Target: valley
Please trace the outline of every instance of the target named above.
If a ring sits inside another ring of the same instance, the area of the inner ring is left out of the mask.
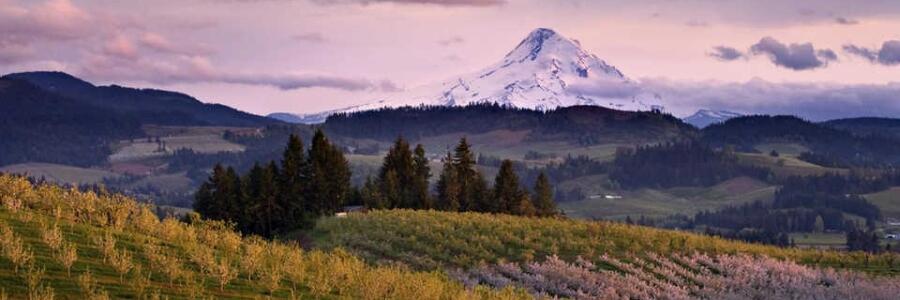
[[[786,78],[832,78],[822,74],[829,65],[864,62],[880,66],[872,75],[890,74],[889,67],[900,63],[900,41],[885,41],[880,50],[846,42],[840,59],[835,51],[812,43],[779,41],[768,35],[745,49],[718,43],[705,53],[684,56],[689,48],[707,42],[700,34],[657,48],[680,61],[656,64],[653,50],[636,50],[641,26],[655,26],[677,10],[637,18],[641,24],[627,27],[610,26],[608,20],[571,31],[586,37],[585,43],[549,28],[533,29],[501,56],[496,44],[518,39],[499,35],[510,28],[473,21],[472,10],[499,11],[533,5],[528,1],[226,1],[214,4],[234,10],[227,15],[265,17],[220,23],[208,1],[189,5],[203,10],[203,17],[177,21],[182,14],[146,12],[154,18],[172,23],[155,27],[105,14],[89,15],[71,0],[48,1],[40,6],[0,0],[0,69],[12,71],[0,77],[0,299],[895,299],[900,294],[900,120],[889,115],[895,110],[897,83],[859,84],[869,77],[851,74],[854,80],[838,83],[789,83]],[[676,40],[672,31],[710,30],[724,20],[684,20],[652,34],[653,42]],[[425,25],[441,24],[441,34],[458,31],[459,20],[481,24],[477,35],[455,35],[446,40]],[[265,43],[294,21],[316,20],[316,26],[294,26],[277,46]],[[645,68],[626,73],[594,52]],[[811,9],[800,26],[789,26],[794,36],[806,26],[819,26]],[[370,25],[347,28],[374,11],[386,14]],[[829,13],[830,26],[856,25],[858,21]],[[697,82],[655,78],[653,72],[675,72]],[[766,74],[761,63],[771,63],[794,76]],[[44,49],[53,40],[75,43],[73,49]],[[246,14],[258,6],[285,8],[277,13]],[[389,39],[370,29],[384,24],[391,26]],[[720,78],[724,64],[747,64]],[[254,64],[285,70],[283,73],[259,72]],[[158,33],[176,28],[186,34],[167,38]],[[88,22],[92,30],[66,29],[79,22]],[[212,35],[183,40],[199,29]],[[415,34],[400,25],[416,19]],[[227,47],[206,47],[227,36]],[[114,11],[131,3],[103,3]],[[204,99],[160,87],[196,92]],[[753,78],[746,82],[730,82],[729,76]],[[578,11],[598,4],[585,2],[574,7]],[[274,48],[292,51],[267,57]],[[457,75],[434,79],[452,69]],[[52,71],[27,71],[39,65]],[[575,21],[581,13],[563,13]],[[269,19],[286,16],[283,25]]]

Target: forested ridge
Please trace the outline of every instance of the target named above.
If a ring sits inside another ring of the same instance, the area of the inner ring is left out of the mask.
[[[329,117],[323,125],[326,130],[332,134],[351,137],[364,137],[385,140],[390,140],[399,135],[415,140],[424,137],[452,133],[481,133],[493,130],[529,130],[531,139],[551,138],[567,140],[580,145],[591,145],[614,140],[655,140],[661,137],[678,137],[692,135],[697,130],[672,116],[656,112],[633,112],[621,111],[595,106],[576,106],[559,108],[555,110],[544,111],[516,108],[493,103],[484,103],[465,106],[430,106],[387,108],[375,110],[335,114]]]

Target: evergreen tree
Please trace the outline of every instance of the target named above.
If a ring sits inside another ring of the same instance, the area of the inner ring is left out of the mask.
[[[322,130],[318,129],[314,135],[308,156],[309,174],[308,178],[307,201],[309,211],[319,215],[331,215],[340,210],[344,204],[350,190],[350,171],[348,163],[341,150],[330,143]]]
[[[443,210],[450,211],[460,211],[462,207],[460,202],[461,186],[458,180],[459,178],[454,165],[454,160],[451,154],[447,152],[447,156],[443,161],[443,167],[437,183],[436,189],[438,194],[438,207]]]
[[[524,193],[521,188],[518,177],[514,172],[512,161],[508,160],[504,160],[501,164],[498,174],[495,179],[492,201],[482,202],[485,203],[481,209],[486,212],[501,213],[512,213],[517,212],[522,204],[520,202],[523,198]]]
[[[298,226],[304,224],[305,215],[304,210],[305,205],[304,200],[304,196],[309,169],[304,152],[304,147],[301,139],[297,135],[291,134],[287,145],[283,153],[283,158],[281,162],[281,171],[277,176],[280,194],[278,206],[282,209],[283,221],[290,226]]]
[[[536,181],[534,187],[534,194],[533,198],[536,215],[544,217],[548,216],[552,216],[556,214],[556,208],[553,196],[553,192],[549,180],[544,172],[541,172]]]
[[[278,187],[278,176],[279,172],[275,162],[272,161],[264,167],[256,163],[244,180],[245,184],[245,194],[247,206],[245,214],[248,216],[239,225],[245,232],[257,234],[266,237],[272,237],[280,230],[294,226],[285,219],[285,216]]]
[[[379,172],[379,180],[383,189],[382,193],[386,198],[388,202],[389,208],[414,208],[414,195],[412,191],[413,183],[416,174],[416,170],[414,165],[413,156],[408,143],[402,137],[398,137],[386,155],[382,166]],[[388,175],[394,176],[388,181]]]
[[[239,210],[240,196],[239,180],[233,168],[225,168],[218,163],[213,169],[213,173],[207,181],[201,187],[200,191],[196,194],[194,207],[196,211],[206,218],[216,220],[224,220],[233,221],[233,217],[238,216],[234,213]]]
[[[366,181],[360,191],[363,203],[363,205],[369,208],[374,209],[383,209],[387,208],[387,204],[381,192],[381,188],[372,177],[367,177]]]
[[[476,161],[470,146],[464,136],[454,150],[453,163],[457,177],[457,181],[460,185],[459,203],[462,209],[468,211],[481,211],[485,210],[478,207],[479,194],[483,194],[482,186],[486,186],[483,179],[479,180],[480,175],[478,171],[475,167]]]
[[[421,144],[418,144],[414,151],[414,157],[413,161],[415,169],[415,174],[412,189],[413,187],[413,194],[416,200],[415,203],[414,208],[425,209],[431,209],[435,207],[429,191],[429,181],[431,177],[431,172],[429,164],[424,148]]]
[[[537,215],[537,211],[532,202],[531,197],[527,194],[529,193],[521,192],[518,199],[514,205],[513,209],[510,213],[522,216],[529,216],[529,217]]]
[[[201,185],[195,195],[195,199],[193,205],[193,209],[198,213],[207,218],[213,219],[213,215],[217,217],[221,215],[221,212],[217,212],[217,206],[213,199],[213,193],[215,189],[215,181],[219,178],[215,175],[224,172],[224,168],[218,163],[213,169],[212,175],[203,183]]]

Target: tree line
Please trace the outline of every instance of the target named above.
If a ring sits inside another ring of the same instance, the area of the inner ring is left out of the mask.
[[[206,218],[233,222],[241,232],[270,237],[298,228],[309,227],[318,216],[331,215],[340,210],[351,194],[349,163],[339,148],[330,142],[322,131],[318,130],[313,136],[309,151],[304,151],[304,144],[297,135],[290,135],[289,140],[280,163],[273,161],[263,164],[256,163],[247,173],[240,177],[233,167],[225,167],[220,164],[216,165],[207,181],[201,185],[195,196],[194,209]]]
[[[553,196],[553,191],[547,176],[542,173],[536,178],[532,193],[522,186],[511,160],[503,160],[500,164],[500,170],[494,181],[493,187],[489,187],[484,177],[476,167],[477,161],[469,143],[463,137],[452,152],[448,152],[442,160],[443,166],[432,193],[429,187],[429,182],[432,174],[424,148],[421,144],[412,149],[405,139],[398,137],[390,148],[376,177],[367,180],[360,192],[364,204],[369,208],[378,209],[406,208],[415,209],[431,209],[449,211],[468,211],[511,214],[530,216],[552,216],[557,214]]]
[[[298,135],[290,135],[280,162],[256,163],[246,174],[240,175],[234,168],[216,164],[213,168],[212,173],[195,194],[194,210],[206,218],[233,222],[241,232],[270,237],[296,229],[310,227],[318,217],[332,215],[342,210],[345,205],[360,203],[371,209],[429,209],[451,211],[471,211],[536,216],[552,216],[557,214],[553,198],[553,190],[546,175],[539,174],[531,194],[522,186],[510,160],[503,161],[493,187],[489,187],[483,176],[475,167],[475,157],[466,139],[461,139],[456,149],[443,160],[444,165],[433,191],[430,182],[432,174],[423,145],[412,148],[406,140],[398,138],[385,156],[377,176],[370,178],[358,189],[352,186],[350,180],[352,173],[348,162],[340,148],[328,140],[322,130],[316,130],[308,152]]]
[[[743,176],[747,176],[763,180],[769,180],[772,172],[764,168],[740,164],[736,155],[730,149],[720,150],[715,150],[696,140],[685,140],[685,141],[662,143],[657,145],[641,146],[634,149],[622,148],[617,151],[615,159],[610,167],[609,177],[618,186],[625,189],[633,189],[645,187],[656,188],[667,188],[679,186],[711,186],[732,178]]]

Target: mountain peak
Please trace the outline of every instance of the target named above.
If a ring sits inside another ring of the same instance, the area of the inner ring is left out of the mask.
[[[494,103],[522,108],[545,110],[578,105],[600,106],[617,110],[646,111],[660,108],[659,97],[644,91],[615,67],[582,48],[580,43],[548,28],[538,28],[533,30],[510,52],[500,61],[476,72],[453,77],[447,80],[419,87],[362,105],[339,109],[331,112],[357,111],[391,107],[426,105],[447,106],[462,106],[478,103]]]
[[[716,123],[721,123],[733,118],[744,116],[743,114],[735,112],[724,110],[700,109],[697,112],[690,116],[683,118],[685,122],[693,125],[699,128],[703,128]]]
[[[25,72],[8,74],[2,77],[24,80],[42,88],[52,91],[73,90],[82,90],[94,88],[95,86],[88,82],[67,73],[56,71],[35,71],[31,72]]]
[[[507,59],[517,60],[521,61],[528,60],[536,60],[543,49],[545,49],[545,44],[549,41],[566,41],[565,38],[557,34],[554,30],[546,28],[539,28],[534,30],[514,48],[511,52],[506,55]]]

